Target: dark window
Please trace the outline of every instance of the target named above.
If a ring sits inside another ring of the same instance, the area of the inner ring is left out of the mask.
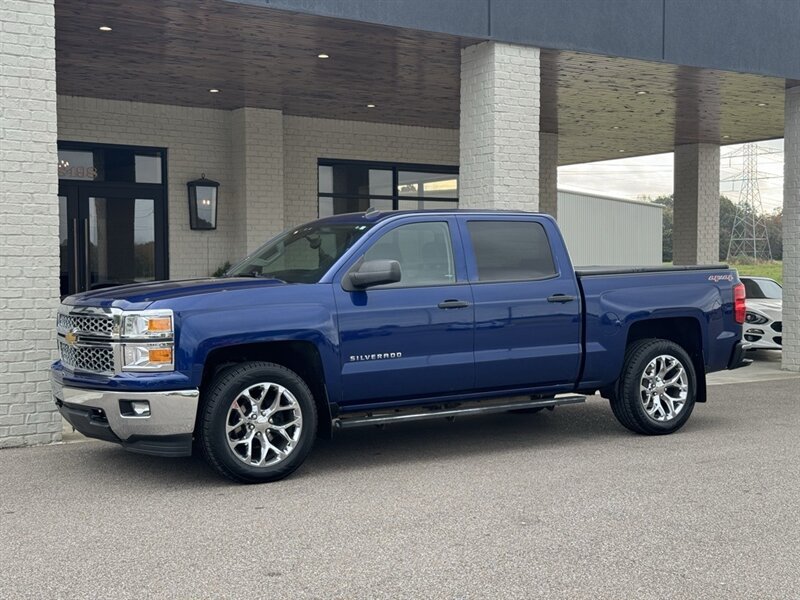
[[[370,208],[382,210],[458,209],[458,167],[423,165],[413,165],[320,159],[318,169],[319,216],[323,217],[350,212],[363,212]]]
[[[751,299],[782,299],[782,287],[775,281],[767,279],[758,279],[742,278],[745,288],[746,298]]]
[[[399,226],[383,235],[364,255],[364,260],[397,260],[401,267],[401,281],[384,287],[409,287],[451,284],[455,282],[455,269],[449,228],[446,222],[425,222]]]
[[[64,180],[93,181],[123,183],[140,183],[161,184],[164,159],[162,151],[131,147],[94,145],[61,143],[58,150],[58,171],[59,179]]]
[[[534,222],[516,221],[469,221],[467,225],[470,235],[477,263],[479,281],[510,281],[542,279],[555,275],[556,271],[549,241],[542,225]]]

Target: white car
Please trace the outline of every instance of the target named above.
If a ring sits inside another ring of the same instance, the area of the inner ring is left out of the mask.
[[[746,314],[744,326],[744,335],[745,347],[750,350],[761,349],[775,349],[780,350],[782,346],[782,287],[774,280],[762,277],[741,277],[741,281],[745,285],[746,295]]]

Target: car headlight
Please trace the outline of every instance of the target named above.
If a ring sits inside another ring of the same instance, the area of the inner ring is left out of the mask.
[[[161,343],[131,343],[122,345],[122,371],[169,371],[174,370],[174,349],[173,342],[163,342]]]
[[[160,309],[126,313],[122,314],[120,327],[122,370],[135,372],[164,371],[174,371],[174,322],[173,311],[166,309]]]
[[[168,339],[173,337],[174,331],[173,314],[171,310],[164,309],[162,310],[143,311],[135,313],[123,313],[120,334],[123,339]]]
[[[768,322],[768,318],[762,315],[753,312],[747,311],[745,319],[746,323],[755,325],[767,323]]]

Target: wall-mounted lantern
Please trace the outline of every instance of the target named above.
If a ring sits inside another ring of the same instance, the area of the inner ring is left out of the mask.
[[[217,209],[219,182],[213,181],[205,178],[205,174],[202,174],[201,178],[187,183],[189,203],[190,219],[190,228],[193,230],[212,230],[216,229],[217,216]]]

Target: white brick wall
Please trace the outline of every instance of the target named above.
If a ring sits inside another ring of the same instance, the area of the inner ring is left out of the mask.
[[[283,187],[284,183],[283,116],[281,111],[252,108],[242,108],[232,112],[232,161],[234,177],[234,194],[237,200],[237,231],[233,249],[239,242],[238,255],[244,256],[284,229],[284,206]]]
[[[460,204],[464,209],[474,207],[536,211],[539,207],[539,132],[540,80],[539,49],[493,42],[485,42],[462,49],[461,64],[460,159]]]
[[[59,249],[57,187],[55,51],[53,0],[3,0],[0,12],[0,447],[51,442],[61,439],[61,422],[50,393],[48,367],[55,355],[54,325],[59,289]]]
[[[558,134],[539,132],[540,141],[539,168],[539,210],[557,218],[558,202]]]
[[[673,239],[673,262],[677,265],[713,264],[719,262],[719,209],[720,147],[714,144],[688,144],[676,146],[674,156],[674,210]]]
[[[458,165],[458,130],[419,127],[354,121],[344,121],[290,116],[284,117],[284,190],[286,223],[287,227],[318,218],[318,204],[317,159],[324,158],[420,163],[443,165]]]
[[[782,366],[786,370],[800,371],[800,86],[786,89],[785,98],[784,180],[783,227],[783,337]]]
[[[237,201],[234,195],[231,144],[231,112],[227,111],[74,97],[58,96],[58,139],[62,140],[163,147],[167,147],[170,278],[183,278],[209,275],[227,260],[239,258],[242,252],[237,236],[234,207]],[[189,227],[188,204],[186,182],[200,177],[203,172],[209,178],[220,182],[217,231],[192,231]]]

